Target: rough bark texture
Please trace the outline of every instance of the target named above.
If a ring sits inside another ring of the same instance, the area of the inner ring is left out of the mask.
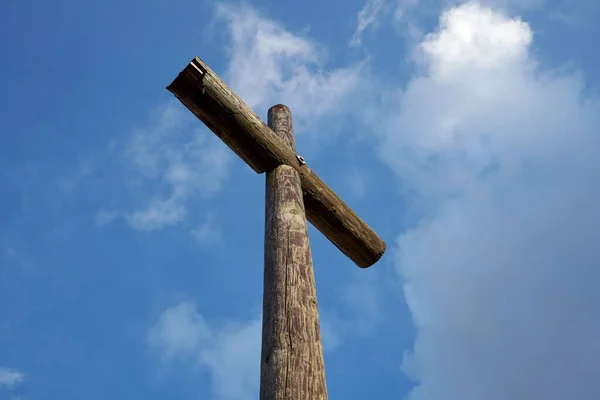
[[[293,167],[281,165],[266,174],[265,260],[260,396],[260,400],[308,400],[327,399],[326,381],[313,267],[301,188],[300,174]],[[294,149],[294,143],[291,113],[287,107],[278,104],[269,110],[269,126]]]
[[[367,268],[379,260],[387,248],[384,241],[305,165],[299,162],[293,149],[275,134],[203,61],[196,57],[178,76],[167,89],[173,93],[178,99],[252,168],[258,173],[270,171],[280,165],[287,165],[299,172],[307,219],[346,255],[362,268]]]

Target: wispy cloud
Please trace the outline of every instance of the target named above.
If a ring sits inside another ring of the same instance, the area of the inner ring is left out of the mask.
[[[112,209],[108,209],[106,210],[102,210],[96,213],[94,217],[94,225],[100,227],[105,225],[108,224],[116,219],[120,216],[120,212],[118,210]]]
[[[149,200],[147,204],[127,215],[127,220],[133,228],[146,231],[156,230],[179,223],[187,216],[187,203],[190,198],[207,197],[217,193],[226,177],[231,156],[228,148],[217,140],[207,129],[194,128],[188,111],[173,102],[159,107],[157,120],[153,124],[134,132],[126,149],[125,156],[137,178],[136,184],[147,185],[152,183],[159,193],[150,191]],[[96,218],[103,222],[102,214]],[[104,217],[113,217],[111,213]]]
[[[339,109],[340,102],[349,100],[349,93],[356,89],[362,65],[334,69],[324,70],[322,65],[326,59],[326,51],[310,40],[287,31],[279,24],[263,16],[248,6],[231,6],[221,5],[217,8],[219,18],[227,23],[230,33],[229,60],[227,76],[234,91],[252,108],[266,109],[274,104],[283,103],[289,106],[300,121],[308,117],[314,121]]]
[[[382,294],[381,282],[372,279],[376,276],[366,277],[362,274],[356,274],[353,278],[345,282],[338,287],[336,294],[339,301],[334,306],[324,309],[320,309],[321,317],[321,327],[325,351],[333,351],[352,341],[373,335],[377,330],[384,317],[382,303],[383,299]]]
[[[223,399],[239,400],[256,398],[258,394],[260,370],[260,357],[262,326],[262,318],[258,318],[243,324],[233,324],[226,327],[216,334],[213,346],[204,350],[201,359],[211,370],[213,381],[213,390]]]
[[[198,244],[205,246],[216,247],[220,247],[223,245],[224,237],[223,232],[214,215],[207,215],[202,219],[197,227],[191,231],[192,236],[194,237]]]
[[[258,393],[262,320],[258,318],[242,324],[232,324],[219,328],[211,327],[205,320],[192,303],[184,302],[164,311],[154,326],[150,328],[146,340],[151,349],[156,350],[164,362],[171,363],[179,361],[188,366],[193,365],[206,368],[211,377],[213,392],[222,400],[241,400],[257,398]]]
[[[365,172],[357,169],[349,173],[346,179],[349,187],[354,196],[359,199],[363,199],[368,189],[368,180]]]
[[[163,357],[170,361],[177,357],[195,357],[200,347],[205,346],[212,338],[212,334],[210,329],[204,319],[197,311],[194,305],[188,302],[184,302],[172,308],[165,310],[159,317],[157,322],[148,332],[146,340],[149,345],[160,350]]]
[[[22,372],[15,369],[4,367],[0,367],[0,392],[3,389],[11,389],[21,383],[25,381],[25,374]]]
[[[363,33],[369,28],[373,28],[377,26],[379,18],[384,8],[385,2],[384,0],[367,0],[364,6],[357,14],[357,26],[350,42],[350,46],[357,46],[361,44]]]
[[[398,269],[405,281],[405,294],[417,328],[417,341],[403,364],[417,384],[409,399],[416,400],[480,398],[491,399],[523,398],[556,400],[565,398],[594,399],[600,397],[600,384],[592,378],[600,366],[600,350],[596,338],[600,336],[600,323],[595,316],[600,297],[593,283],[600,279],[600,216],[596,206],[600,201],[600,188],[589,183],[600,181],[600,162],[595,152],[600,146],[600,100],[584,95],[585,84],[578,75],[540,69],[531,49],[533,38],[529,24],[476,3],[468,3],[445,11],[435,32],[425,36],[414,54],[420,71],[394,100],[387,103],[389,118],[380,118],[381,157],[418,196],[412,203],[424,213],[420,226],[399,236],[395,252]]]
[[[219,327],[209,324],[192,303],[183,302],[173,307],[166,309],[158,318],[155,324],[149,328],[146,338],[146,342],[150,349],[156,352],[166,367],[174,367],[179,363],[187,368],[200,367],[198,373],[207,372],[211,378],[211,389],[218,398],[226,400],[242,400],[255,398],[258,394],[262,324],[261,315],[244,323],[236,322]],[[321,322],[324,350],[331,351],[338,349],[349,336],[364,335],[372,332],[380,318],[378,303],[379,299],[371,285],[357,284],[346,287],[341,296],[353,314],[352,318],[341,317],[337,312],[325,313],[330,317]]]
[[[158,230],[171,225],[175,225],[181,222],[186,215],[187,210],[180,198],[176,197],[170,197],[166,199],[152,199],[146,208],[135,211],[128,216],[128,222],[135,229],[143,231],[149,231]]]

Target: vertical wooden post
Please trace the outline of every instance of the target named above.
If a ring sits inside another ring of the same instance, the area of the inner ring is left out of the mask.
[[[327,399],[326,381],[313,267],[299,171],[287,165],[281,165],[266,174],[265,258],[263,310],[263,327],[261,365],[260,400],[316,400]],[[268,111],[268,126],[296,152],[291,112],[285,105],[275,105]]]

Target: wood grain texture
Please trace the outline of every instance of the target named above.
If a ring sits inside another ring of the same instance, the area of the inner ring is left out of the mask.
[[[287,165],[299,172],[307,219],[345,254],[361,268],[367,268],[379,260],[386,250],[385,242],[360,218],[309,168],[298,161],[295,151],[273,132],[203,61],[196,57],[177,77],[167,88],[193,113],[255,171],[259,173],[270,171],[281,165]]]
[[[326,381],[313,266],[302,194],[300,175],[294,168],[282,164],[266,174],[266,192],[263,317],[260,394],[260,400],[327,399]],[[291,114],[287,107],[278,104],[269,110],[269,126],[293,148],[294,144]]]

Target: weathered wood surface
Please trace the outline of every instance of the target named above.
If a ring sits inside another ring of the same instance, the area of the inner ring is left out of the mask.
[[[313,267],[299,173],[290,166],[280,165],[266,175],[266,192],[263,317],[260,393],[260,400],[327,399],[326,381]],[[278,136],[288,140],[290,147],[294,147],[293,130],[291,114],[287,107],[278,104],[269,110],[269,125]]]
[[[299,172],[307,218],[318,229],[347,256],[362,268],[367,268],[379,260],[385,251],[386,247],[385,242],[326,185],[309,168],[298,161],[295,151],[285,144],[203,61],[196,57],[177,77],[167,88],[193,113],[251,167],[258,173],[270,171],[280,165],[287,165]]]

